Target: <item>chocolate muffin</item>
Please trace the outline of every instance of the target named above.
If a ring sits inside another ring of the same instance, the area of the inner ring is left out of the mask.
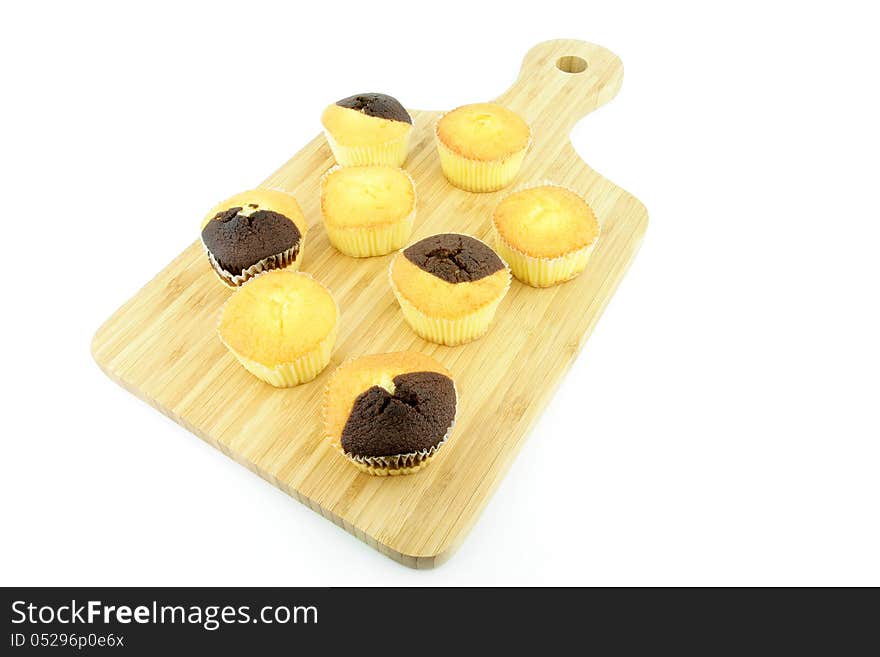
[[[306,223],[297,203],[293,196],[276,190],[258,189],[236,195],[213,208],[202,222],[201,239],[212,267],[220,279],[230,287],[237,287],[254,276],[264,271],[287,268],[298,270],[301,261],[306,230]]]
[[[325,435],[359,469],[372,475],[389,475],[408,474],[424,467],[446,441],[455,419],[457,404],[457,392],[450,373],[434,359],[416,352],[399,352],[366,356],[342,364],[331,376],[325,393],[324,412]]]
[[[412,127],[412,118],[397,99],[383,93],[363,93],[344,98],[327,107],[322,114],[322,122],[327,140],[338,164],[345,166],[354,165],[376,165],[380,164],[396,167],[402,166],[406,158]]]
[[[418,335],[429,341],[454,346],[477,339],[487,332],[497,308],[509,288],[511,275],[506,263],[486,243],[467,235],[448,233],[427,237],[399,252],[392,261],[390,269],[390,283],[406,320]]]

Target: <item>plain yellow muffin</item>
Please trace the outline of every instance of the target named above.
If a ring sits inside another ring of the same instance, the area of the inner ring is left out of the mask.
[[[291,195],[274,189],[254,189],[237,194],[214,206],[201,222],[201,240],[213,269],[223,283],[231,287],[237,287],[260,272],[276,269],[298,269],[303,257],[307,225],[296,199]]]
[[[293,386],[314,379],[328,364],[337,335],[338,307],[330,292],[308,274],[282,270],[274,270],[255,277],[243,285],[231,296],[222,309],[218,329],[221,341],[249,372],[278,388]]]
[[[345,166],[354,165],[383,164],[400,168],[406,159],[413,120],[397,99],[385,94],[373,93],[364,93],[342,99],[327,107],[322,114],[322,123],[325,135],[338,164]]]
[[[359,469],[372,475],[395,475],[412,473],[424,467],[445,442],[454,423],[457,404],[457,392],[450,373],[444,366],[432,358],[417,352],[408,351],[365,356],[345,362],[336,369],[328,381],[323,404],[324,433],[327,439]]]
[[[510,272],[505,262],[487,245],[471,236],[449,233],[427,237],[402,250],[392,261],[390,268],[390,283],[406,320],[420,337],[433,342],[453,346],[471,341],[480,337],[488,330],[499,304],[508,291],[511,279]]]
[[[531,135],[529,126],[519,115],[500,105],[493,103],[479,103],[460,107],[444,115],[437,123],[436,138],[441,165],[445,175],[452,184],[468,191],[481,192],[495,191],[507,186],[517,174],[530,143]]]
[[[404,170],[384,165],[334,167],[323,177],[321,187],[321,207],[324,224],[331,242],[338,250],[349,256],[362,257],[384,255],[402,247],[410,237],[414,223],[416,212],[415,186],[410,176]]]
[[[536,287],[547,287],[573,278],[585,268],[599,235],[600,227],[594,212],[584,199],[568,189],[553,185],[542,185],[521,190],[510,195],[499,204],[493,214],[493,223],[498,251],[508,262],[514,275],[523,282]]]

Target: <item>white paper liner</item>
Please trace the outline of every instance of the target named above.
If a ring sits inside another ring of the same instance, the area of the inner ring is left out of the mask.
[[[410,129],[405,135],[374,144],[350,146],[342,144],[324,127],[323,132],[336,161],[343,166],[358,166],[376,164],[385,164],[391,166],[402,167],[408,156],[411,137],[413,130],[413,124],[410,124]]]
[[[204,241],[200,240],[211,265],[213,269],[223,283],[232,288],[240,287],[243,283],[262,273],[276,269],[283,269],[299,265],[304,251],[304,240],[301,236],[299,244],[281,253],[270,256],[259,261],[239,274],[235,274],[223,268],[210,251]]]

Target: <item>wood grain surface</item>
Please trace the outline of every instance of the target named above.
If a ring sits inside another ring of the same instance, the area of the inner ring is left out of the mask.
[[[581,277],[552,289],[534,289],[514,281],[487,336],[461,347],[442,347],[419,339],[406,324],[389,287],[387,271],[392,255],[368,259],[349,259],[331,248],[320,219],[319,178],[334,162],[323,136],[318,136],[262,184],[295,194],[311,227],[302,267],[331,289],[341,307],[340,337],[330,365],[315,381],[292,389],[275,389],[253,377],[224,349],[216,334],[218,311],[230,293],[214,276],[197,240],[105,322],[93,337],[93,358],[111,378],[235,460],[391,558],[411,567],[428,568],[443,562],[462,541],[484,507],[593,328],[637,250],[647,224],[647,211],[637,199],[595,173],[576,154],[567,136],[576,121],[613,97],[620,87],[623,70],[620,60],[606,49],[580,41],[558,40],[538,44],[526,56],[517,82],[497,100],[522,115],[533,128],[533,143],[514,186],[538,180],[551,180],[581,193],[595,210],[603,229],[589,266]],[[320,399],[330,371],[350,356],[405,349],[419,350],[440,360],[453,372],[460,394],[459,416],[451,438],[428,468],[414,475],[382,478],[361,474],[321,438]],[[491,211],[509,190],[478,195],[453,188],[442,175],[433,139],[438,112],[415,111],[411,152],[405,166],[417,182],[418,210],[413,240],[440,232],[464,232],[489,241]],[[195,235],[201,218],[192,218]],[[217,199],[205,199],[206,209]]]

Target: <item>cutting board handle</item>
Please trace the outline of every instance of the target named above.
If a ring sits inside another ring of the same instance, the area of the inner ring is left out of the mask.
[[[517,112],[529,122],[533,133],[539,138],[546,134],[567,136],[574,124],[585,115],[611,100],[620,88],[623,76],[623,63],[614,53],[600,46],[579,40],[560,39],[543,42],[535,46],[526,54],[517,81],[496,101]]]

